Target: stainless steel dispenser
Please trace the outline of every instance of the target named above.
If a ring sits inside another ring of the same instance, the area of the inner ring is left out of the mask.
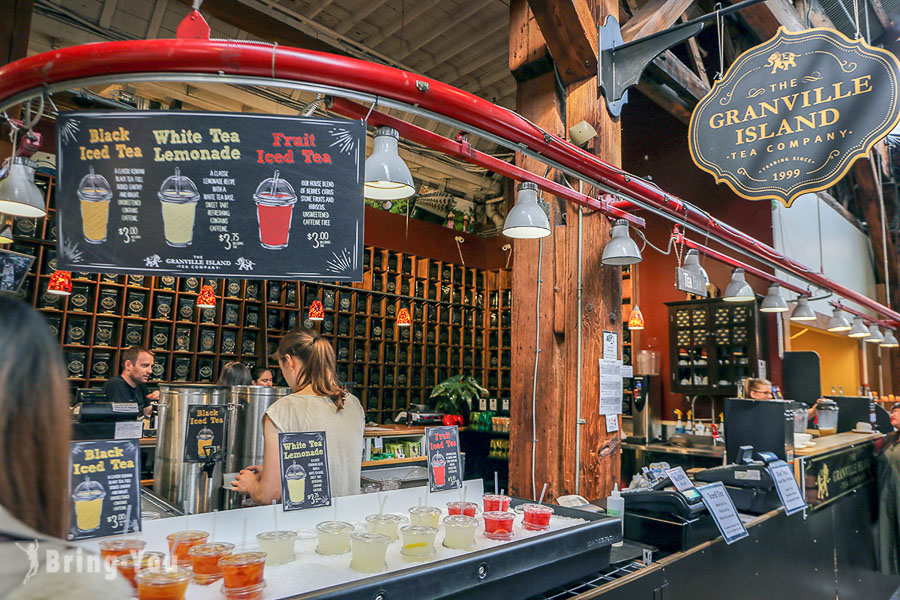
[[[280,398],[291,393],[290,388],[284,387],[249,386],[233,386],[231,400],[228,406],[228,413],[226,437],[225,473],[237,472],[249,465],[263,465],[264,451],[263,418],[267,408]],[[239,494],[226,492],[225,508],[239,508]]]
[[[159,386],[160,390],[157,445],[154,469],[155,473],[154,493],[188,514],[208,512],[221,507],[221,485],[223,470],[222,460],[210,460],[207,464],[184,461],[186,437],[188,423],[189,407],[199,405],[227,405],[231,390],[226,386],[204,385],[172,385],[164,384]]]

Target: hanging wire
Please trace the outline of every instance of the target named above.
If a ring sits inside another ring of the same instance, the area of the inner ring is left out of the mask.
[[[860,39],[861,35],[860,26],[859,11],[858,0],[853,0],[854,17],[855,25],[856,26],[855,39]]]
[[[719,70],[713,79],[720,80],[724,75],[725,70],[724,65],[724,23],[721,14],[722,6],[720,2],[715,5],[716,19],[716,27],[718,39]]]

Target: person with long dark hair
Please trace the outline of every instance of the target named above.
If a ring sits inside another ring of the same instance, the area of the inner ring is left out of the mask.
[[[337,378],[335,353],[330,343],[311,329],[300,328],[287,333],[280,342],[275,357],[278,361],[284,378],[293,393],[278,400],[267,409],[263,420],[265,447],[263,465],[253,465],[242,470],[232,484],[236,491],[248,493],[256,504],[268,504],[281,498],[281,480],[279,470],[278,432],[324,431],[326,435],[326,448],[331,494],[337,497],[359,493],[365,414],[358,399],[347,392]]]
[[[0,296],[0,392],[0,547],[0,598],[130,598],[131,587],[113,571],[104,568],[102,560],[90,561],[84,556],[79,557],[80,564],[85,565],[83,572],[48,572],[52,553],[56,567],[65,564],[66,554],[83,552],[70,546],[62,539],[69,529],[70,504],[69,489],[69,452],[70,432],[68,384],[61,351],[46,322],[36,311],[19,301]],[[87,564],[96,565],[92,573]]]
[[[251,373],[248,367],[239,361],[233,361],[225,364],[217,383],[224,386],[244,386],[252,384],[252,378]]]
[[[900,430],[900,402],[892,406],[890,417],[891,423],[895,430],[885,436],[877,460],[877,480],[879,500],[878,545],[878,558],[879,568],[882,573],[892,575],[900,574]]]

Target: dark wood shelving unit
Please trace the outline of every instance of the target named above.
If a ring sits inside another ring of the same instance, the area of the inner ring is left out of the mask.
[[[511,273],[507,270],[483,270],[390,250],[365,247],[363,282],[343,285],[302,281],[276,281],[73,273],[73,294],[67,297],[48,295],[45,288],[55,267],[55,178],[39,175],[36,182],[48,195],[48,219],[15,220],[19,233],[10,249],[37,257],[24,285],[27,301],[44,314],[62,345],[73,387],[98,387],[120,370],[119,351],[135,343],[149,347],[156,354],[153,382],[215,382],[225,362],[238,359],[252,367],[263,363],[289,329],[305,323],[332,341],[337,354],[338,374],[361,400],[370,420],[384,423],[413,404],[425,404],[434,385],[448,377],[463,372],[477,377],[495,398],[510,396],[511,324]],[[201,285],[213,284],[218,300],[215,309],[197,309],[196,298]],[[325,306],[325,321],[308,321],[309,306],[317,298]],[[412,314],[413,325],[403,329],[395,324],[401,306]]]

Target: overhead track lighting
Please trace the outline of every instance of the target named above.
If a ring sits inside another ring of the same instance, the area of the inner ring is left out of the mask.
[[[537,184],[531,182],[523,182],[517,185],[516,203],[506,216],[503,229],[503,234],[512,238],[529,239],[542,238],[550,235],[551,230],[548,216],[538,202]]]
[[[844,312],[841,308],[837,307],[833,311],[833,315],[829,321],[827,329],[830,332],[842,332],[851,330],[851,324],[847,319]]]
[[[890,348],[894,348],[900,346],[900,344],[896,338],[894,332],[890,329],[886,329],[884,334],[884,338],[881,343],[881,347]]]
[[[411,197],[415,192],[414,182],[410,170],[398,153],[399,132],[391,127],[379,127],[376,131],[373,144],[373,153],[365,160],[365,197],[377,200],[396,200]]]
[[[603,265],[614,265],[619,266],[636,264],[642,261],[641,253],[636,242],[629,236],[629,225],[627,220],[622,219],[618,219],[614,221],[611,233],[611,238],[604,248],[602,255],[601,261]]]
[[[740,268],[735,268],[732,273],[732,277],[724,293],[723,300],[727,302],[747,302],[755,300],[754,292],[745,279],[745,271]]]
[[[865,338],[871,335],[870,331],[866,328],[861,317],[857,316],[854,317],[852,327],[849,334],[848,333],[849,337],[858,338]]]
[[[767,295],[764,299],[759,310],[762,312],[777,313],[789,311],[789,308],[785,300],[780,293],[780,286],[774,283],[769,285]]]
[[[813,321],[817,319],[817,317],[815,313],[808,303],[808,298],[805,296],[800,296],[797,301],[797,305],[794,309],[790,317],[790,321]]]
[[[865,338],[865,342],[870,343],[876,343],[880,344],[884,339],[878,326],[876,323],[872,323],[869,327],[870,337]]]

